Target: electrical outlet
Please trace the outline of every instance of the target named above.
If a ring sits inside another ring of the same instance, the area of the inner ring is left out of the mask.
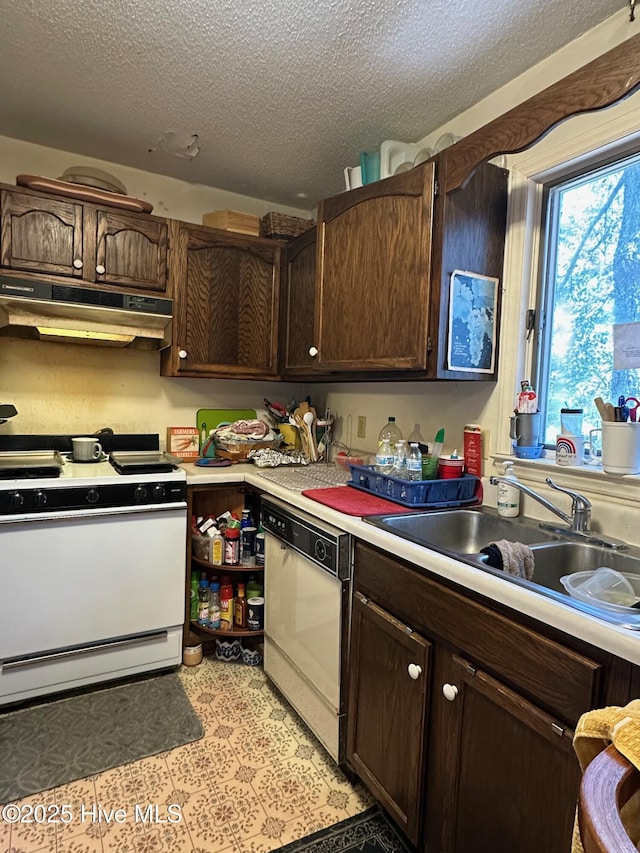
[[[363,439],[366,437],[366,416],[358,416],[357,429],[357,437]]]

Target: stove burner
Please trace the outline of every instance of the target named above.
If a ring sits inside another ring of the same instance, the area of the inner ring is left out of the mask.
[[[65,462],[57,451],[26,451],[24,452],[0,452],[0,479],[19,479],[26,478],[31,479],[47,477],[59,477]]]
[[[128,475],[163,473],[169,473],[180,468],[179,461],[167,453],[159,451],[148,451],[128,452],[124,451],[110,454],[109,460],[118,473]]]

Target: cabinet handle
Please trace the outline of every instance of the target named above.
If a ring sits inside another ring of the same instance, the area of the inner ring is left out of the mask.
[[[308,352],[311,357],[316,357],[318,354],[318,350],[315,346],[311,346]]]
[[[104,274],[106,270],[104,266],[100,264],[96,266],[96,273],[100,275]]]
[[[77,258],[73,260],[73,267],[76,269],[82,269],[83,265],[83,261],[81,259]]]
[[[410,677],[414,680],[418,679],[422,672],[422,668],[418,665],[412,663],[408,665],[408,673]]]
[[[454,701],[459,693],[457,685],[446,683],[443,686],[442,691],[445,698],[449,701]]]
[[[181,348],[178,352],[178,357],[181,359],[186,359],[188,355],[187,351]]]

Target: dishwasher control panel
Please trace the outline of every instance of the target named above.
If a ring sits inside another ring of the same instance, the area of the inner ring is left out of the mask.
[[[262,506],[262,525],[265,531],[296,550],[341,580],[348,580],[350,575],[350,538],[348,534],[296,510],[283,503],[277,502],[270,498],[264,498]]]

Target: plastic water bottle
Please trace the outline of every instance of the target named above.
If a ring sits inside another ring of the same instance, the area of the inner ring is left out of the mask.
[[[385,474],[389,474],[393,471],[394,457],[394,452],[391,447],[390,442],[388,438],[384,438],[381,443],[376,454],[376,467],[379,472]]]
[[[418,443],[411,443],[406,465],[408,480],[422,480],[422,455]]]
[[[387,422],[379,432],[378,441],[379,447],[385,439],[388,439],[391,447],[394,448],[397,442],[403,439],[402,433],[395,422],[395,417],[389,417]]]
[[[401,439],[395,445],[394,459],[392,472],[393,476],[400,478],[407,478],[407,464],[408,450],[406,441]]]

